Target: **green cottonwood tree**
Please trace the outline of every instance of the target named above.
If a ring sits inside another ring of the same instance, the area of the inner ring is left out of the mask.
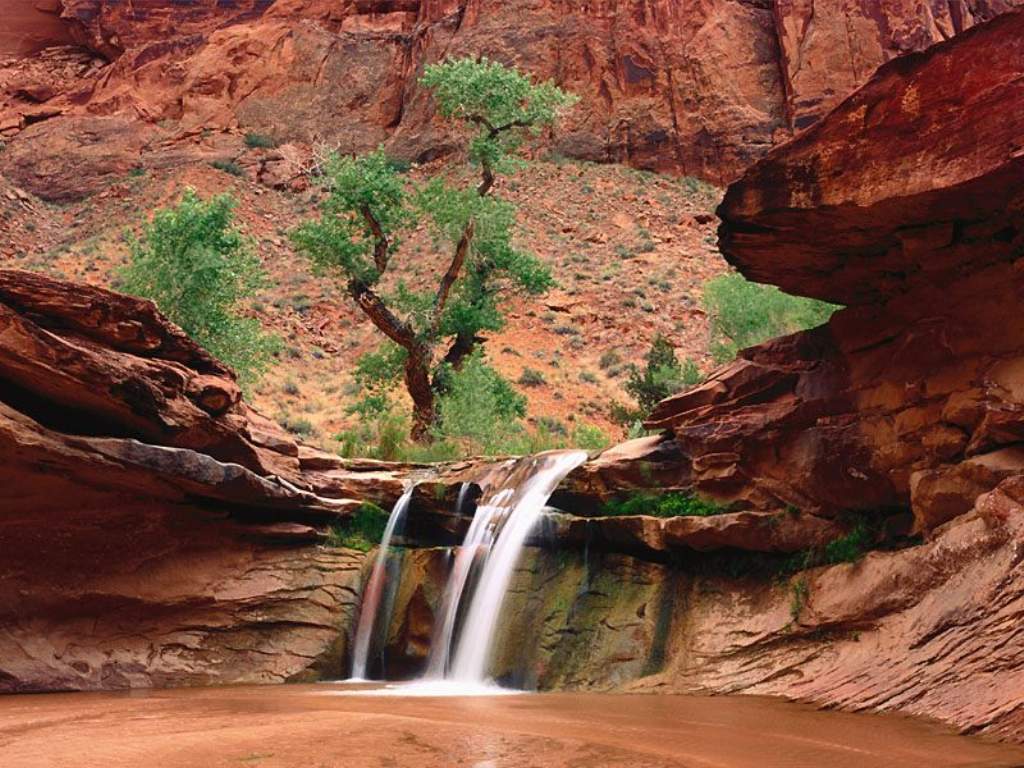
[[[401,376],[413,403],[412,438],[428,440],[438,417],[436,398],[451,368],[458,370],[482,341],[481,332],[499,330],[503,323],[500,300],[511,291],[539,294],[554,284],[548,270],[533,255],[512,246],[516,215],[515,206],[491,194],[497,176],[519,164],[515,152],[526,136],[554,123],[560,111],[576,100],[550,82],[536,84],[516,70],[491,61],[467,59],[448,60],[427,68],[420,84],[432,91],[440,114],[454,126],[468,131],[467,157],[479,170],[479,179],[468,186],[454,186],[438,176],[416,189],[400,175],[382,149],[358,158],[336,157],[329,163],[326,174],[329,195],[321,205],[321,218],[301,225],[293,234],[293,242],[319,268],[343,279],[350,296],[373,323],[398,349],[384,356],[393,362],[392,372]],[[417,291],[402,282],[387,296],[378,287],[386,272],[400,272],[401,235],[424,220],[429,221],[450,253],[446,268],[429,291]]]
[[[253,383],[269,365],[279,340],[264,332],[259,321],[241,313],[265,280],[262,267],[251,241],[233,223],[234,199],[226,193],[203,201],[192,188],[187,188],[177,206],[157,210],[152,220],[144,229],[140,239],[129,239],[130,259],[121,276],[123,289],[128,293],[153,300],[161,312],[211,353],[235,369],[243,386]]]

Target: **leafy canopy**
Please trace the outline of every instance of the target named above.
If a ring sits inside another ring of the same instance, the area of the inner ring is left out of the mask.
[[[704,289],[704,305],[710,317],[712,338],[712,353],[717,362],[725,362],[734,358],[739,351],[772,338],[817,326],[826,323],[838,306],[821,301],[785,294],[776,287],[750,282],[740,274],[732,273],[717,277],[707,283]]]
[[[277,346],[277,339],[264,333],[258,320],[242,314],[246,304],[265,282],[259,259],[250,241],[233,224],[234,198],[226,194],[203,201],[192,188],[186,190],[179,205],[158,210],[139,239],[129,238],[130,259],[121,276],[123,289],[128,293],[153,300],[162,313],[179,326],[204,348],[236,370],[243,384],[251,383],[266,369]]]
[[[561,90],[551,81],[535,84],[522,72],[487,59],[462,58],[449,60],[427,67],[420,84],[432,90],[440,114],[447,119],[468,123],[476,127],[478,132],[469,140],[469,157],[472,162],[493,166],[496,171],[509,170],[508,155],[520,145],[523,135],[513,128],[526,128],[535,133],[545,126],[553,124],[561,111],[577,102],[579,97]]]

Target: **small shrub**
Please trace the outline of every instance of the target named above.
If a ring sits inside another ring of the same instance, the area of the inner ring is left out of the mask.
[[[866,553],[872,544],[874,537],[864,521],[858,521],[847,534],[836,539],[825,546],[822,558],[822,564],[837,564],[847,562],[856,562]]]
[[[809,595],[809,584],[805,578],[800,577],[793,581],[791,587],[790,615],[792,623],[797,623],[807,602]]]
[[[252,148],[258,148],[267,149],[277,147],[277,141],[273,138],[264,134],[254,133],[246,133],[244,140],[247,147]]]
[[[239,164],[234,161],[216,160],[211,162],[211,166],[214,168],[238,177],[242,177],[246,174],[244,170]]]
[[[611,444],[611,439],[605,432],[595,425],[589,424],[580,424],[573,430],[572,437],[572,442],[573,446],[589,451],[602,450]]]
[[[640,418],[646,418],[658,402],[676,392],[700,382],[703,378],[693,361],[687,360],[685,365],[681,365],[676,358],[674,349],[668,340],[659,334],[655,336],[651,346],[645,357],[645,366],[642,370],[634,366],[630,366],[629,378],[624,388],[638,401]]]
[[[690,493],[672,492],[667,494],[657,495],[646,493],[638,493],[623,499],[613,499],[607,502],[602,509],[602,514],[609,516],[643,515],[658,517],[695,516],[707,517],[728,512],[728,508]]]
[[[783,570],[790,573],[821,566],[855,562],[862,558],[877,541],[877,529],[862,518],[855,522],[848,532],[830,542],[822,548],[813,548],[794,554],[786,561]]]
[[[538,429],[548,433],[549,435],[563,437],[568,437],[568,431],[564,423],[555,418],[547,416],[542,416],[537,419]]]
[[[316,429],[312,423],[306,418],[295,418],[285,415],[279,419],[280,423],[286,430],[295,435],[304,438],[308,438],[316,434]]]
[[[596,384],[598,380],[596,375],[589,371],[581,371],[579,374],[579,380],[584,383],[592,384]]]
[[[532,388],[543,386],[547,382],[542,372],[528,367],[524,368],[517,382],[519,385]]]
[[[282,392],[291,396],[298,396],[300,393],[300,389],[297,383],[292,379],[287,379],[282,386]]]
[[[388,514],[377,505],[368,502],[361,505],[348,519],[329,528],[326,542],[328,546],[342,548],[354,549],[366,553],[379,544],[387,524]]]
[[[601,355],[599,362],[599,367],[603,370],[608,369],[622,362],[621,357],[616,350],[608,350]]]

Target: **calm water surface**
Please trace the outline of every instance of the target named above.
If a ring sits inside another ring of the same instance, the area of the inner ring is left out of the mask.
[[[4,768],[157,768],[204,768],[258,766],[265,768],[427,768],[457,766],[469,768],[882,768],[920,768],[1024,766],[1024,749],[960,736],[933,724],[898,717],[834,713],[760,697],[643,696],[566,693],[468,697],[450,696],[354,695],[351,685],[317,685],[213,688],[147,692],[25,695],[0,697],[0,765]]]

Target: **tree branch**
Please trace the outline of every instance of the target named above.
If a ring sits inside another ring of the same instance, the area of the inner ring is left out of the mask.
[[[488,132],[488,140],[494,140],[502,133],[517,127],[529,127],[534,123],[524,119],[517,119],[498,126],[493,125],[486,117],[478,114],[468,115],[469,120],[486,128]],[[485,157],[481,159],[482,173],[482,179],[477,188],[477,196],[484,197],[489,193],[495,182],[495,175],[489,160]]]
[[[416,336],[414,330],[405,322],[401,320],[386,306],[381,298],[368,286],[360,281],[352,279],[348,284],[348,290],[350,294],[374,325],[390,339],[407,350],[411,350],[416,342]]]
[[[367,204],[363,204],[360,211],[367,225],[374,236],[374,246],[373,253],[374,263],[379,273],[383,273],[387,268],[389,260],[389,253],[390,243],[380,223]]]
[[[475,220],[470,218],[465,227],[458,242],[450,264],[440,283],[435,299],[432,320],[432,331],[436,333],[452,287],[457,280],[466,261],[475,231]]]
[[[470,335],[458,334],[454,340],[443,358],[443,362],[452,366],[455,370],[459,370],[466,357],[472,354],[477,344],[483,343],[486,338],[476,335],[468,336]]]

